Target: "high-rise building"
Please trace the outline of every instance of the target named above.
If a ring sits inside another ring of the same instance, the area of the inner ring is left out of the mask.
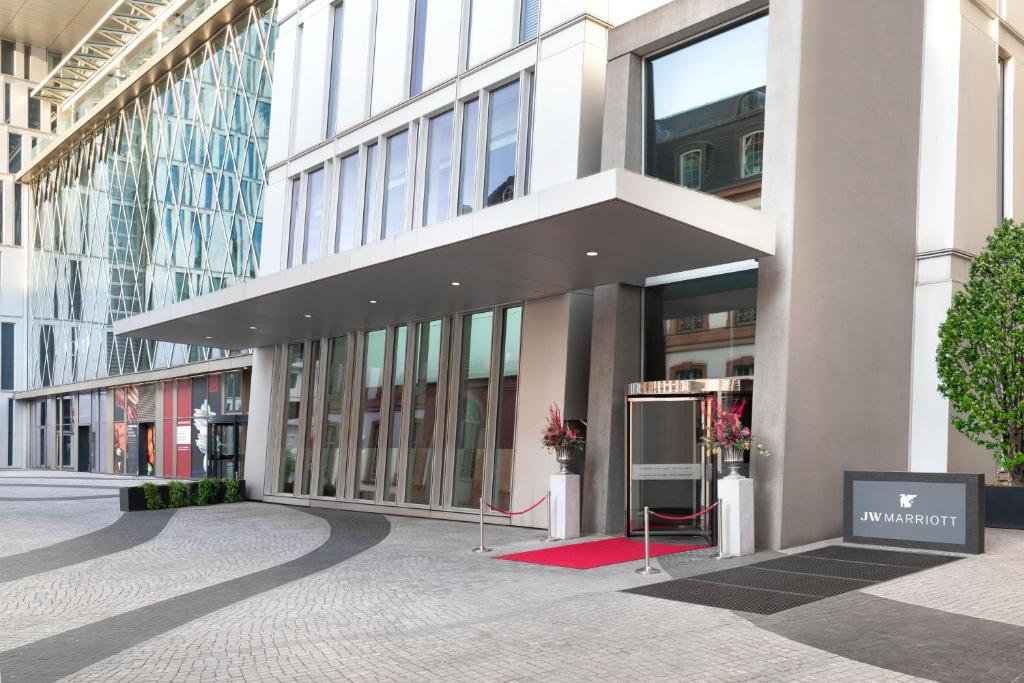
[[[708,398],[733,401],[773,454],[745,456],[756,487],[758,543],[783,547],[838,534],[843,469],[995,472],[991,458],[951,430],[948,403],[936,392],[936,327],[996,220],[1024,211],[1012,174],[1024,154],[1017,67],[1024,1],[614,0],[598,3],[575,0],[123,0],[83,24],[74,38],[11,33],[16,71],[23,40],[40,46],[29,106],[10,123],[25,145],[33,123],[55,121],[56,141],[21,159],[23,245],[0,249],[0,319],[15,324],[0,350],[13,378],[5,465],[183,477],[244,476],[249,497],[274,502],[469,520],[483,500],[501,508],[523,508],[544,494],[556,464],[539,439],[550,404],[587,431],[587,448],[572,465],[581,473],[583,529],[611,534],[635,529],[643,506],[695,512],[714,499],[717,461],[700,443]],[[512,523],[545,526],[543,508]],[[4,207],[17,201],[14,183],[4,176]],[[5,244],[15,223],[4,210]]]

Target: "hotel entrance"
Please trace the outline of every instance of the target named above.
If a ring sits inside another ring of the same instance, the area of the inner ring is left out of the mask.
[[[752,379],[747,378],[725,378],[710,380],[673,380],[634,383],[629,386],[626,402],[627,513],[626,524],[627,535],[642,535],[645,506],[662,518],[651,516],[650,531],[652,535],[697,536],[712,538],[717,532],[713,513],[686,519],[664,519],[690,517],[713,505],[717,499],[717,480],[721,472],[720,459],[703,445],[702,438],[709,428],[705,410],[713,400],[726,407],[745,400],[744,421],[749,424]]]

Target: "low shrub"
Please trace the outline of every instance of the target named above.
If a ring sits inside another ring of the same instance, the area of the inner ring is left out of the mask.
[[[142,487],[146,503],[147,510],[157,510],[162,509],[164,505],[161,493],[161,487],[151,482],[143,482]]]
[[[236,479],[228,479],[223,481],[224,488],[223,503],[234,503],[242,501],[241,481]]]
[[[221,488],[221,480],[210,478],[204,478],[198,482],[194,498],[195,505],[203,506],[218,503],[220,498]]]
[[[168,487],[169,491],[170,507],[179,508],[186,507],[192,503],[192,498],[190,488],[187,483],[180,481],[171,481]]]

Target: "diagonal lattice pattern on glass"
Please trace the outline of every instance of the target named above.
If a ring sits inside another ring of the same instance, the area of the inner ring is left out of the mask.
[[[270,118],[272,60],[276,29],[274,0],[252,6],[154,84],[57,158],[31,185],[36,225],[31,262],[29,373],[32,388],[180,365],[229,355],[227,351],[161,342],[113,337],[113,321],[237,284],[256,275],[259,263],[267,145]]]

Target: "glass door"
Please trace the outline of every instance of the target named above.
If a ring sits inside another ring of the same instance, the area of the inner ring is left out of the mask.
[[[699,440],[702,433],[702,396],[686,397],[628,397],[627,402],[627,427],[629,480],[628,493],[627,534],[643,533],[643,512],[645,507],[667,517],[684,517],[700,511],[713,501],[711,490],[714,479],[713,463],[709,462]],[[690,520],[663,519],[652,516],[650,522],[651,534],[706,534],[710,526],[708,516]]]

